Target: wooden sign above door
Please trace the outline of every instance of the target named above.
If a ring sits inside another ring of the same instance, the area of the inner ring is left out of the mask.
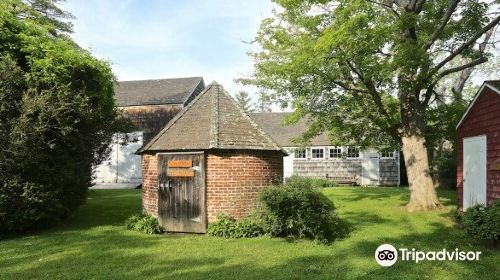
[[[194,177],[195,173],[194,174],[194,170],[190,169],[168,169],[167,172],[167,176],[170,177]]]
[[[173,168],[189,168],[193,166],[193,161],[191,160],[170,160],[172,161],[168,161],[167,166]]]

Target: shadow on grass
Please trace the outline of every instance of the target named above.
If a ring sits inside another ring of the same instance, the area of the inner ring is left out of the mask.
[[[291,244],[286,241],[264,239],[224,240],[198,236],[180,236],[176,235],[150,236],[128,231],[112,225],[122,225],[125,218],[140,210],[140,193],[129,196],[117,193],[116,197],[98,193],[91,194],[88,203],[63,229],[59,229],[52,234],[35,236],[21,240],[17,243],[2,248],[2,254],[8,258],[0,258],[0,278],[13,279],[39,278],[44,279],[70,278],[133,279],[342,279],[478,279],[496,279],[498,255],[467,239],[462,232],[436,221],[428,221],[428,232],[418,233],[409,227],[408,217],[393,221],[384,217],[382,213],[372,213],[373,209],[343,212],[343,217],[359,229],[375,224],[388,224],[388,231],[391,227],[408,228],[406,234],[388,238],[386,234],[364,236],[359,239],[349,239],[336,242],[331,246],[308,244],[302,250],[304,242]],[[389,243],[398,248],[414,248],[425,251],[458,248],[462,250],[483,250],[482,262],[426,262],[418,263],[399,261],[392,267],[384,268],[377,265],[373,257],[376,248],[383,243]]]
[[[0,236],[0,240],[10,240],[35,235],[67,231],[68,230],[81,230],[94,227],[110,225],[111,226],[124,225],[126,219],[134,214],[140,213],[142,209],[141,202],[141,190],[123,190],[89,190],[87,199],[85,204],[81,206],[71,217],[59,224],[50,228],[30,232],[23,234],[12,234]]]
[[[450,237],[457,237],[453,230],[437,223],[432,225],[433,231],[427,234],[410,234],[395,238],[377,238],[369,240],[360,240],[345,248],[334,246],[328,246],[332,251],[313,254],[309,251],[304,255],[288,256],[271,264],[261,264],[258,259],[233,259],[248,248],[242,247],[238,253],[239,242],[218,243],[225,252],[223,256],[208,254],[199,254],[192,251],[167,251],[163,252],[155,248],[159,242],[176,242],[168,237],[150,237],[139,235],[131,235],[118,231],[103,231],[87,236],[75,236],[65,251],[60,251],[59,244],[54,244],[48,241],[40,243],[34,255],[15,255],[15,248],[5,253],[13,255],[8,264],[0,262],[0,266],[8,269],[7,265],[14,266],[29,266],[29,271],[11,271],[9,277],[22,279],[28,276],[39,278],[59,278],[65,274],[60,269],[71,275],[83,278],[144,279],[318,279],[421,279],[425,278],[474,279],[481,275],[481,279],[495,279],[497,270],[493,252],[489,251],[483,252],[482,258],[487,261],[473,262],[432,262],[426,261],[419,263],[399,260],[393,267],[385,268],[377,265],[373,257],[375,249],[383,243],[389,243],[398,248],[415,248],[422,251],[460,248],[460,250],[477,250],[476,246],[460,244],[458,240],[443,245],[440,241]],[[130,253],[126,250],[138,248]],[[37,275],[41,270],[44,275]],[[108,239],[111,233],[113,240]]]
[[[351,190],[348,196],[345,196],[341,199],[348,202],[352,202],[366,199],[371,200],[377,200],[381,201],[383,200],[399,198],[404,199],[408,194],[408,189],[403,187],[360,187],[360,188]]]

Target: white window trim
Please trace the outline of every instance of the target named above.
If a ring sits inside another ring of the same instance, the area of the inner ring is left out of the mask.
[[[389,151],[393,153],[393,154],[392,158],[391,156],[387,157],[383,156],[383,153],[381,152],[379,152],[381,160],[382,159],[394,159],[398,158],[396,156],[397,152],[395,151]]]
[[[293,160],[307,160],[308,156],[307,158],[307,148],[302,149],[300,148],[294,148],[292,149],[293,151]],[[301,158],[296,157],[296,155],[295,157],[297,149],[298,150],[304,150],[304,153],[305,157]]]
[[[327,159],[330,160],[341,160],[343,159],[343,155],[344,147],[340,146],[329,146],[327,150],[328,150],[328,155]],[[337,149],[340,148],[340,157],[331,157],[330,154],[330,149]]]
[[[359,147],[355,146],[346,146],[345,149],[346,159],[358,160],[362,158],[361,151],[361,149]],[[348,151],[349,147],[352,147],[358,149],[358,156],[356,157],[351,157],[348,155]]]
[[[326,154],[326,147],[317,146],[313,146],[309,148],[310,152],[310,159],[313,160],[323,160],[327,159]],[[319,158],[313,158],[313,149],[316,150],[323,150],[323,157]]]

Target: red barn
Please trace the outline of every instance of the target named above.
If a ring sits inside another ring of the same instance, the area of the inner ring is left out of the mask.
[[[460,121],[457,126],[458,145],[457,180],[457,186],[458,202],[459,208],[465,210],[469,207],[479,204],[488,204],[495,200],[500,198],[500,80],[498,81],[486,81],[479,90]]]

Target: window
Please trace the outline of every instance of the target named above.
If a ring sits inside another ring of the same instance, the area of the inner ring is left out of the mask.
[[[312,148],[311,151],[311,155],[313,159],[320,159],[324,158],[324,149],[322,148]]]
[[[353,146],[347,148],[347,157],[350,158],[359,158],[359,148],[355,147],[351,147]]]
[[[396,153],[395,152],[395,151],[384,150],[380,152],[382,158],[395,158]]]
[[[306,153],[305,149],[296,149],[294,153],[294,158],[299,159],[305,159],[306,157]]]
[[[333,147],[329,148],[329,158],[342,158],[342,148],[340,147]]]

